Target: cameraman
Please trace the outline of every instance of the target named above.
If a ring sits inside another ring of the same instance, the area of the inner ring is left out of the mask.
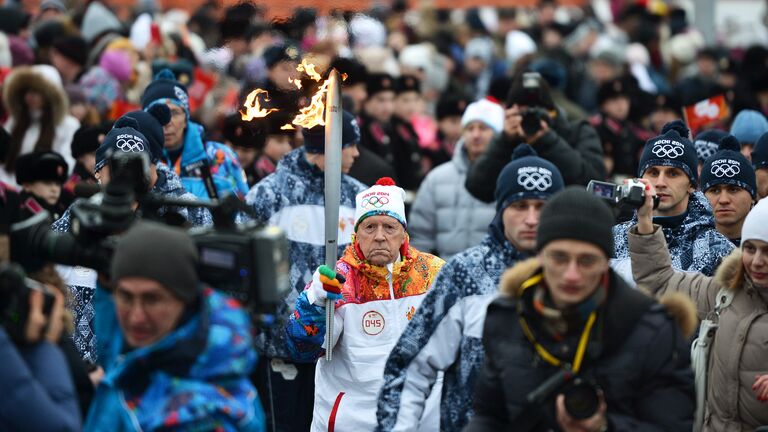
[[[141,126],[137,120],[126,115],[119,119],[105,137],[101,145],[96,152],[95,176],[103,187],[110,183],[113,174],[110,164],[110,154],[135,153],[146,156],[150,162],[147,183],[143,186],[151,193],[164,197],[195,200],[195,197],[184,189],[179,178],[163,164],[157,164],[161,148],[137,129]],[[61,274],[68,284],[73,297],[73,311],[76,331],[74,337],[76,347],[85,360],[95,362],[95,341],[92,322],[94,314],[91,302],[95,288],[95,272],[79,267]],[[176,214],[193,226],[212,225],[212,219],[209,210],[201,208],[176,208]],[[70,226],[71,206],[52,226],[52,230],[58,232],[69,232]],[[166,217],[171,218],[169,208],[160,207],[144,217]],[[146,120],[141,121],[150,136],[158,135],[152,132],[153,126],[162,130],[161,121],[156,125]],[[162,117],[164,111],[166,117],[170,115],[166,106],[152,107],[149,113]],[[134,209],[147,210],[139,207],[138,203],[134,203]]]
[[[152,222],[140,221],[118,240],[111,264],[112,292],[98,288],[94,302],[98,310],[97,328],[100,356],[106,374],[99,386],[85,425],[85,431],[170,430],[229,430],[262,431],[264,426],[263,414],[257,393],[247,378],[257,359],[252,345],[250,319],[237,302],[200,283],[197,272],[198,256],[194,242],[184,230]]]
[[[664,307],[642,292],[630,288],[610,269],[608,258],[613,250],[611,230],[614,218],[612,212],[604,202],[581,188],[572,186],[552,197],[542,209],[537,234],[538,257],[520,263],[504,274],[500,288],[501,296],[488,307],[483,335],[486,357],[475,395],[475,414],[467,430],[472,431],[630,431],[689,431],[692,426],[694,403],[693,380],[686,334],[695,327],[695,313],[689,299],[682,296],[667,299]],[[670,314],[688,328],[681,331]],[[574,378],[585,382],[579,386]]]
[[[29,289],[28,304],[16,305],[28,308],[26,325],[18,331],[13,339],[6,328],[8,315],[13,315],[9,289],[14,289],[6,285],[11,283],[24,284],[23,273],[8,267],[0,271],[4,272],[0,308],[5,323],[0,329],[0,358],[4,364],[0,371],[0,388],[3,392],[4,400],[0,407],[0,430],[49,431],[80,431],[81,425],[77,397],[65,356],[58,344],[64,329],[64,295],[55,290],[51,290],[55,297],[49,317],[44,312],[44,296],[42,291]]]
[[[592,179],[602,179],[606,178],[602,146],[596,131],[585,121],[569,123],[553,102],[546,82],[537,73],[522,73],[514,80],[507,100],[503,133],[489,144],[487,149],[468,170],[465,186],[470,193],[480,200],[491,203],[494,199],[495,182],[503,167],[510,161],[514,148],[521,143],[528,143],[535,149],[539,156],[553,163],[561,172],[566,184],[586,184]],[[524,130],[523,121],[526,112],[530,113],[529,118],[538,113],[540,119],[533,129]]]

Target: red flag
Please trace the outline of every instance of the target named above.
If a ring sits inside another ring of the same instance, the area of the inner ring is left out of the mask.
[[[714,124],[727,119],[729,115],[729,109],[724,95],[718,95],[685,107],[684,110],[685,119],[693,136],[701,130],[705,128],[714,126]]]

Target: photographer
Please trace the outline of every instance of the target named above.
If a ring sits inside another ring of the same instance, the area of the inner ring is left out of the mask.
[[[488,307],[483,336],[486,357],[475,395],[475,414],[467,430],[472,431],[653,431],[687,431],[691,429],[694,406],[693,377],[690,367],[689,347],[685,339],[695,326],[694,312],[689,300],[682,296],[667,298],[663,307],[641,292],[630,288],[610,269],[608,258],[613,250],[611,230],[614,215],[605,203],[585,190],[572,186],[552,197],[542,209],[537,234],[538,257],[520,263],[504,274],[500,287],[501,296]],[[682,331],[669,314],[675,314]]]
[[[197,276],[198,256],[195,244],[187,232],[158,223],[141,221],[118,240],[111,264],[112,292],[98,289],[95,300],[98,310],[97,332],[100,342],[100,355],[106,374],[99,386],[85,426],[85,431],[152,430],[229,430],[262,431],[264,426],[263,414],[257,393],[247,378],[256,361],[256,354],[252,346],[250,318],[236,301],[202,284]]]
[[[81,425],[77,397],[64,354],[58,345],[64,328],[63,316],[65,311],[63,294],[52,289],[48,295],[54,295],[50,314],[45,313],[43,291],[29,288],[27,297],[14,297],[22,302],[13,305],[13,295],[10,291],[25,283],[22,271],[9,267],[1,269],[2,277],[0,284],[0,311],[3,317],[3,325],[0,329],[0,358],[4,364],[0,371],[0,387],[3,391],[4,400],[0,407],[0,430],[45,431],[80,431]],[[12,317],[26,316],[25,325],[20,329]],[[13,312],[14,307],[28,309],[23,313]]]
[[[586,184],[592,179],[604,179],[606,175],[603,159],[602,145],[596,131],[585,121],[569,123],[553,103],[547,83],[536,73],[523,73],[514,80],[507,100],[503,134],[489,144],[487,149],[468,170],[465,186],[470,193],[480,200],[491,203],[494,199],[495,181],[504,166],[510,161],[514,148],[520,143],[528,143],[535,149],[539,156],[553,163],[561,172],[566,184]]]

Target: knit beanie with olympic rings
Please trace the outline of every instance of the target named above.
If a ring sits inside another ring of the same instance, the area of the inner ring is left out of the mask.
[[[724,184],[736,186],[745,189],[755,200],[756,196],[756,178],[755,171],[750,162],[741,153],[741,145],[738,139],[732,135],[726,135],[720,142],[718,151],[704,162],[701,173],[701,190],[705,192],[715,185]]]
[[[366,218],[371,216],[382,215],[390,216],[402,224],[404,228],[407,228],[405,209],[404,205],[405,197],[405,191],[396,185],[393,179],[387,177],[383,177],[378,180],[375,185],[357,194],[356,198],[355,221],[355,233],[360,223]]]
[[[689,138],[689,130],[681,120],[675,121],[665,124],[660,135],[651,139],[646,142],[639,164],[638,177],[642,177],[648,168],[654,166],[670,166],[683,170],[693,184],[698,184],[698,175],[697,171],[698,161],[696,150]]]

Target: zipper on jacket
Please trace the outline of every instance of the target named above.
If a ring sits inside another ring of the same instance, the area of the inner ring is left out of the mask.
[[[393,263],[391,263],[386,266],[387,270],[388,270],[387,279],[390,295],[390,299],[394,301],[395,297],[393,288],[393,284],[394,274],[393,276],[394,265]]]

